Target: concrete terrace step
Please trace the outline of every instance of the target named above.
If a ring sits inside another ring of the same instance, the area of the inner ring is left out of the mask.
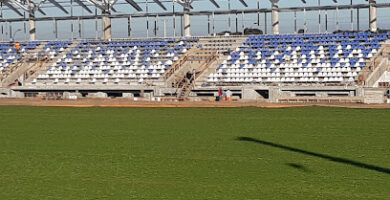
[[[389,54],[390,56],[390,40],[386,40],[384,45],[380,48],[377,54],[371,60],[367,67],[361,72],[357,78],[358,80],[359,85],[361,85],[367,87],[377,87],[377,83],[380,78],[386,71],[390,71]]]
[[[218,60],[211,65],[210,66],[209,68],[205,70],[203,74],[198,78],[197,77],[196,86],[200,86],[205,83],[210,74],[216,72],[217,69],[220,64],[230,56],[233,51],[234,51],[243,44],[243,42],[248,38],[246,37],[240,37],[236,38],[226,38],[226,41],[234,39],[234,43],[230,43],[230,48],[225,49],[228,51],[218,51],[219,55],[219,56]],[[203,42],[210,43],[211,40],[212,42],[212,38],[206,39],[207,38],[200,40],[201,44]],[[216,39],[213,40],[215,41],[219,41],[222,39],[220,38]],[[225,53],[226,55],[223,54]]]
[[[25,82],[25,85],[27,82],[27,84],[31,82],[36,78],[38,77],[38,75],[46,73],[47,70],[49,66],[53,65],[57,60],[61,58],[69,52],[79,44],[80,42],[75,41],[70,45],[62,52],[52,59],[51,59],[44,63],[37,69],[35,69],[34,73],[30,76],[28,78]]]
[[[34,59],[38,58],[38,53],[42,51],[47,42],[41,42],[41,44],[34,49],[29,51],[25,53],[22,60],[12,66],[11,67],[10,71],[6,76],[2,77],[1,86],[3,87],[7,87],[12,84],[17,80],[22,81],[24,80],[24,76],[22,79],[22,77],[34,64]]]

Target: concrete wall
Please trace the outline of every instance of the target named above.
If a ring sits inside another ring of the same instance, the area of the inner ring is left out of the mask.
[[[258,100],[259,97],[262,97],[253,89],[243,89],[242,92],[242,99],[245,100],[252,100],[254,101]]]
[[[0,98],[9,98],[10,96],[11,90],[9,89],[4,88],[0,88]]]
[[[88,93],[87,97],[90,98],[107,98],[108,97],[107,93],[102,92],[99,92],[95,93]]]
[[[223,90],[231,90],[235,95],[240,94],[242,100],[249,101],[257,101],[264,100],[273,103],[277,103],[279,98],[293,98],[298,97],[297,94],[314,94],[313,97],[324,98],[328,97],[330,93],[337,95],[341,93],[343,97],[363,97],[367,94],[362,87],[344,86],[295,86],[291,85],[283,86],[249,85],[246,86],[223,86]],[[167,96],[175,97],[177,92],[177,88],[163,87],[159,87],[155,86],[150,93],[150,87],[147,92],[141,93],[139,99],[152,101],[159,97],[169,97]],[[189,95],[194,99],[203,99],[213,97],[207,95],[214,95],[215,97],[220,86],[207,86],[203,87],[196,87]],[[6,97],[23,98],[24,94],[20,92],[15,92],[8,89],[8,90],[3,89],[5,95],[0,95],[0,97]],[[372,93],[367,96],[367,102],[380,102],[384,93],[381,93],[374,94]],[[93,98],[107,98],[107,92],[88,93],[88,97]],[[81,93],[70,93],[65,92],[63,98],[68,100],[70,96],[77,96],[78,98],[82,98]],[[260,90],[268,90],[269,99],[264,99],[257,91]],[[132,92],[129,91],[122,94],[123,98],[135,99]],[[44,95],[47,92],[40,90],[36,90]],[[199,96],[195,96],[195,94],[202,94]]]
[[[378,81],[376,81],[374,85],[373,86],[373,87],[377,87],[379,86],[379,82],[390,82],[390,72],[386,71],[379,77]]]
[[[25,98],[25,96],[23,92],[19,92],[11,90],[10,89],[9,97],[12,98]]]
[[[80,93],[76,93],[64,92],[63,94],[63,98],[66,99],[71,99],[73,100],[77,99],[82,98],[82,94]]]
[[[384,97],[386,89],[372,88],[365,88],[364,91],[364,103],[369,104],[380,104],[385,103],[385,97]]]
[[[365,82],[365,86],[368,87],[374,87],[375,84],[385,71],[389,71],[389,61],[386,57],[386,59],[383,59],[379,65],[376,68],[368,77]]]
[[[280,98],[280,88],[278,87],[270,87],[269,92],[269,102],[273,103],[277,103],[278,101],[279,96]]]
[[[132,93],[123,93],[122,96],[123,98],[127,98],[132,99],[134,98],[134,94]]]
[[[163,94],[174,94],[179,90],[175,88],[160,88],[162,89],[158,90],[158,93],[155,93],[155,97],[159,97],[159,96],[161,97],[165,95]]]
[[[356,88],[355,92],[356,90],[356,96],[359,97],[363,97],[364,95],[364,89],[360,87]]]

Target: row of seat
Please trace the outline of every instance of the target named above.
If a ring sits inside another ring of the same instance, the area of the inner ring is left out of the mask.
[[[108,85],[111,84],[121,84],[119,83],[128,84],[143,84],[145,80],[144,78],[138,77],[131,77],[124,79],[117,78],[113,79],[110,79],[106,77],[104,78],[99,78],[101,79],[94,78],[90,79],[90,78],[85,77],[83,78],[64,78],[66,79],[61,78],[57,78],[43,81],[39,82],[38,82],[37,78],[32,81],[32,84],[40,84],[45,85],[60,84],[71,85],[75,84],[79,85],[92,84],[97,84],[99,83]],[[148,80],[149,81],[153,79]]]
[[[27,55],[29,51],[36,49],[36,47],[40,45],[42,43],[37,41],[36,41],[33,41],[29,42],[24,42],[20,43],[20,50],[18,51],[14,48],[14,44],[12,43],[0,43],[0,74],[2,74],[6,71],[7,71],[9,66],[23,59],[23,56]]]
[[[226,78],[221,80],[219,79],[212,79],[207,81],[210,83],[231,83],[252,84],[267,84],[282,83],[286,84],[303,83],[319,84],[320,83],[334,83],[334,84],[342,82],[345,83],[350,83],[355,81],[356,80],[352,77],[347,78],[341,77],[327,77],[323,78],[315,77],[298,77],[300,78],[292,77],[255,77],[256,78],[250,77],[245,77],[247,78],[241,77],[242,78],[236,77],[232,77],[234,78]]]
[[[192,48],[194,40],[159,39],[161,40],[135,41],[130,40],[114,41],[82,41],[76,47],[72,49],[65,55],[59,59],[48,69],[46,73],[39,76],[33,82],[33,84],[47,83],[59,79],[68,78],[71,80],[81,78],[81,81],[91,78],[117,78],[122,82],[126,80],[140,82],[139,79],[144,81],[160,79],[168,68],[178,59],[180,55]],[[76,83],[69,80],[69,84]]]
[[[296,78],[293,82],[307,79],[316,83],[329,82],[331,77],[331,81],[341,84],[355,80],[358,75],[367,64],[378,52],[382,43],[390,37],[390,33],[375,33],[365,32],[352,34],[348,33],[327,34],[292,35],[249,36],[247,40],[229,56],[224,60],[215,73],[210,74],[207,80],[210,83],[240,82],[247,83],[258,83],[256,77],[279,82],[291,82],[291,77]],[[271,78],[278,78],[276,79],[266,79],[268,75]]]

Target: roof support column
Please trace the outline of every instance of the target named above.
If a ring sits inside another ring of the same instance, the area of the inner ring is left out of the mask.
[[[280,0],[271,0],[272,6],[272,22],[273,34],[279,34],[279,19],[278,2]]]
[[[191,25],[190,18],[190,14],[189,16],[190,8],[189,6],[184,6],[184,31],[185,37],[191,37],[191,30],[190,23]]]
[[[103,35],[103,39],[106,40],[112,39],[111,22],[110,14],[109,11],[105,10],[104,10],[102,14],[103,14],[102,17],[102,21]]]
[[[35,41],[36,39],[36,29],[35,16],[34,5],[33,1],[30,1],[29,6],[30,10],[29,11],[29,37],[30,41]]]
[[[370,31],[375,32],[377,31],[377,15],[376,10],[377,12],[376,4],[376,0],[370,0],[369,3],[370,6],[369,11],[369,23]]]

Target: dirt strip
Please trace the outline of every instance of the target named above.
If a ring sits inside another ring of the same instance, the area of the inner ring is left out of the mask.
[[[207,108],[218,107],[225,108],[244,107],[253,106],[251,107],[272,108],[302,107],[305,106],[320,106],[337,107],[360,108],[390,108],[390,104],[357,104],[353,103],[333,104],[323,104],[325,103],[317,104],[310,103],[306,104],[280,104],[276,103],[274,104],[263,102],[253,102],[255,101],[247,102],[242,101],[232,102],[209,102],[205,101],[197,102],[188,102],[190,101],[182,102],[167,101],[161,102],[137,101],[133,101],[126,99],[93,99],[65,100],[42,100],[37,98],[17,99],[13,99],[5,98],[0,100],[0,106],[34,106],[77,107],[146,107],[154,108],[159,107],[163,108],[184,107],[203,107]]]

